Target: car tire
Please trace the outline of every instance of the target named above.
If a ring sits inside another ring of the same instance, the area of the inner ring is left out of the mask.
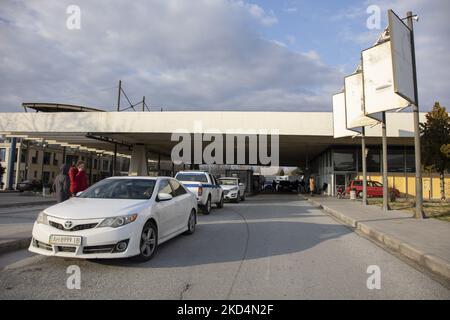
[[[240,192],[238,192],[236,199],[234,201],[235,203],[239,203],[241,199]]]
[[[195,211],[196,210],[192,209],[188,220],[188,226],[187,224],[188,230],[183,233],[186,235],[190,235],[194,233],[195,231],[196,224],[197,220],[196,216]]]
[[[220,200],[216,205],[217,205],[217,208],[223,208],[224,206],[224,198],[223,193]]]
[[[155,254],[158,246],[158,236],[157,229],[155,223],[151,221],[147,221],[143,228],[140,239],[139,248],[140,254],[134,257],[133,256],[133,260],[140,262],[145,262],[151,260]]]
[[[360,190],[357,194],[357,198],[358,198],[362,199],[363,197],[363,192],[361,191]]]
[[[208,196],[207,202],[203,208],[202,207],[203,214],[208,215],[210,214],[211,210],[211,198],[212,197]]]
[[[245,192],[241,198],[241,201],[245,201],[246,197],[245,196]]]

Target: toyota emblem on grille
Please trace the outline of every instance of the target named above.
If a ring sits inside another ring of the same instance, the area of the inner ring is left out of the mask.
[[[64,225],[66,229],[70,229],[72,226],[72,221],[66,221],[64,224]]]

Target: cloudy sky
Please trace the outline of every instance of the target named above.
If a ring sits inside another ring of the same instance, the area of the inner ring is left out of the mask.
[[[450,24],[448,20],[450,0],[345,1],[267,0],[263,1],[213,0],[138,0],[130,1],[92,0],[88,1],[64,0],[15,1],[1,0],[0,11],[0,111],[20,111],[21,102],[54,102],[85,105],[111,110],[115,109],[118,80],[122,80],[125,91],[133,102],[139,102],[144,94],[152,110],[214,110],[331,111],[331,95],[343,86],[343,76],[352,72],[360,60],[360,51],[371,46],[386,24],[386,10],[392,8],[403,17],[408,9],[420,14],[420,21],[415,25],[420,101],[422,110],[429,110],[435,100],[450,108]],[[368,30],[366,23],[369,15],[366,11],[370,5],[380,6],[382,15],[381,30]],[[69,5],[77,5],[81,11],[81,29],[71,31],[66,25],[69,15],[66,11]]]

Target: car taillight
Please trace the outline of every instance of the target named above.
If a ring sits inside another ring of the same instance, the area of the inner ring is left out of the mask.
[[[198,196],[202,196],[203,192],[203,188],[204,187],[200,186],[198,188]]]

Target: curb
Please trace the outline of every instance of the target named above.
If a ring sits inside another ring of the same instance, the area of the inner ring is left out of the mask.
[[[447,279],[450,280],[450,263],[443,259],[432,254],[427,253],[417,248],[412,245],[397,238],[391,235],[378,230],[364,223],[359,222],[355,219],[349,217],[333,209],[323,205],[311,199],[307,198],[308,202],[333,216],[345,224],[360,232],[375,241],[417,263],[429,271]]]
[[[27,238],[23,238],[0,243],[0,255],[14,251],[27,248],[29,247],[31,241],[31,237],[25,237]]]
[[[20,203],[16,203],[4,204],[0,205],[0,209],[6,208],[19,207],[30,206],[47,205],[56,204],[56,200],[49,200],[47,201],[30,202]]]

